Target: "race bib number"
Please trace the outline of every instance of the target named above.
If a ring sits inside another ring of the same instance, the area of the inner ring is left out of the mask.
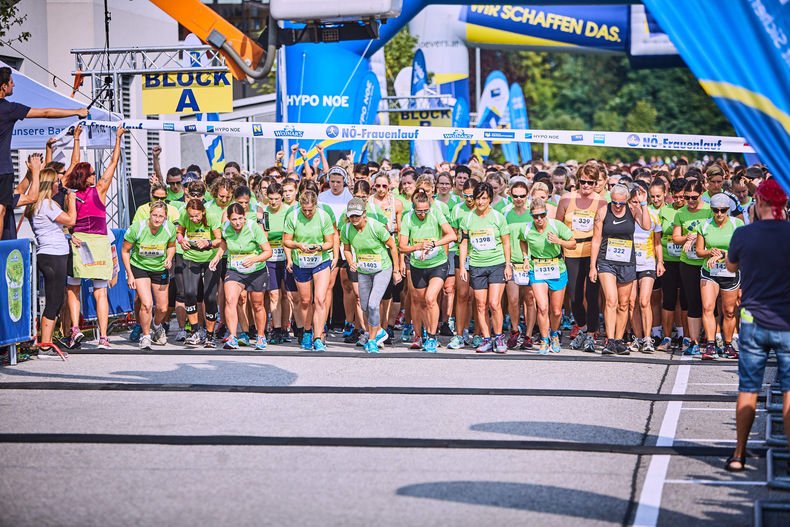
[[[516,284],[520,286],[524,286],[529,285],[529,274],[525,264],[513,264],[513,280]]]
[[[298,266],[301,268],[309,269],[317,266],[322,263],[323,259],[321,251],[314,253],[307,253],[300,250],[298,252]]]
[[[272,249],[273,253],[270,259],[270,261],[276,262],[281,261],[285,261],[286,259],[285,251],[282,244],[282,240],[270,240],[270,245]]]
[[[647,243],[638,243],[635,244],[636,260],[637,265],[650,265],[652,261],[651,254]]]
[[[414,252],[414,258],[422,260],[428,260],[435,257],[439,254],[439,247],[435,247],[427,251],[418,250]],[[428,238],[424,239],[415,239],[414,242],[415,245],[419,245],[425,242],[437,241],[435,240],[437,239]]]
[[[235,270],[242,273],[249,273],[253,271],[255,266],[245,266],[243,262],[248,256],[252,256],[252,253],[231,253],[230,258],[230,267]]]
[[[736,274],[727,270],[726,263],[727,262],[723,259],[716,261],[712,267],[710,271],[711,276],[714,276],[722,278],[731,278],[736,276]]]
[[[533,259],[532,264],[533,273],[536,280],[554,280],[560,278],[560,273],[559,258],[554,258],[552,259]]]
[[[473,230],[470,233],[470,241],[474,249],[480,251],[488,250],[496,248],[496,242],[493,228]]]
[[[589,210],[574,210],[572,217],[572,231],[589,232],[593,230],[595,215],[595,211]]]
[[[382,270],[382,257],[378,254],[357,254],[356,257],[358,270],[365,273],[376,273]]]
[[[619,262],[630,263],[633,247],[633,242],[630,240],[626,240],[611,238],[607,238],[607,244],[606,259],[610,261]]]
[[[697,255],[696,248],[696,244],[697,243],[693,244],[690,250],[686,251],[686,254],[689,259],[700,259]]]
[[[676,257],[680,257],[682,252],[682,245],[679,245],[672,242],[667,242],[667,251],[669,255]]]
[[[141,257],[150,258],[156,258],[161,257],[165,255],[165,244],[141,244],[139,247],[138,253]]]
[[[186,240],[191,243],[202,240],[206,241],[210,241],[210,233],[205,231],[199,231],[195,232],[187,232]]]

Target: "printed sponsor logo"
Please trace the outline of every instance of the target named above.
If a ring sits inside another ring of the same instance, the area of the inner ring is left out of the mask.
[[[604,144],[605,142],[605,134],[594,134],[593,138],[593,142],[596,144]]]
[[[360,139],[364,140],[381,139],[389,139],[410,140],[417,139],[419,135],[420,130],[405,130],[400,128],[390,131],[372,130],[365,127],[357,127],[355,128],[345,127],[340,130],[340,134],[343,139]]]
[[[484,134],[484,138],[491,139],[510,139],[515,138],[515,132],[497,131],[485,131]]]
[[[263,135],[262,126],[259,124],[253,124],[252,127],[252,132],[254,136],[261,136]]]
[[[214,132],[214,125],[207,125],[207,133],[211,133]]]
[[[336,125],[331,125],[326,128],[326,135],[330,138],[334,138],[338,137],[339,133],[339,129]]]
[[[636,134],[630,134],[629,136],[628,134],[626,141],[629,146],[633,146],[634,147],[640,144],[640,137]]]
[[[300,130],[296,130],[294,126],[286,126],[280,130],[275,130],[274,133],[275,137],[303,137],[304,131]]]
[[[168,131],[173,131],[175,130],[175,126],[174,123],[167,123],[167,122],[163,124],[163,130]]]
[[[186,125],[185,127],[185,131],[188,132],[196,132],[197,130],[197,129],[196,125]]]
[[[452,132],[443,134],[444,139],[460,139],[464,140],[473,138],[473,135],[465,133],[463,130],[455,130]]]
[[[525,133],[525,139],[531,139],[533,138],[533,134],[529,132],[527,133]]]
[[[492,98],[493,97],[499,97],[501,94],[501,90],[498,88],[493,88],[491,91]]]
[[[241,131],[241,127],[239,126],[213,126],[213,129],[217,132],[231,132],[240,133]]]
[[[583,134],[576,134],[571,136],[571,140],[574,142],[579,142],[584,140]]]
[[[532,134],[532,138],[534,139],[551,140],[559,140],[559,135],[557,134],[551,134],[535,133],[537,134]]]

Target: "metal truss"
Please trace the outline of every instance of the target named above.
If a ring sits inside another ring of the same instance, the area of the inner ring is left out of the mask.
[[[224,58],[217,49],[207,45],[200,46],[166,46],[139,48],[117,48],[75,49],[71,51],[75,58],[77,68],[83,76],[104,75],[116,73],[121,75],[132,74],[174,72],[196,69],[192,66],[187,66],[189,57],[199,57],[202,64],[199,69],[203,71],[228,71]]]

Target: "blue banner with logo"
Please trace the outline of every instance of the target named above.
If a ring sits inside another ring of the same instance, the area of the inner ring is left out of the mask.
[[[785,189],[790,190],[790,51],[790,4],[783,0],[745,0],[726,2],[726,8],[716,0],[687,0],[680,2],[669,0],[644,0],[645,5],[670,37],[688,66],[697,77],[705,90],[716,102],[733,125],[756,151]]]
[[[459,158],[465,160],[464,153],[468,157],[469,153],[468,140],[463,136],[469,135],[460,130],[449,134],[453,137],[448,137],[443,141],[445,146],[444,155],[444,159],[452,163],[459,162]],[[466,99],[458,98],[453,108],[452,113],[452,126],[455,128],[467,128],[470,122],[469,107]]]
[[[509,111],[511,127],[517,129],[528,129],[529,127],[525,98],[522,89],[518,83],[513,83],[510,88]],[[517,143],[522,163],[532,160],[530,143],[526,142]]]
[[[354,99],[353,119],[350,123],[367,125],[375,123],[379,104],[381,100],[381,91],[378,78],[375,73],[371,71],[367,71],[363,77],[356,91]],[[357,155],[356,162],[364,162],[362,158],[367,156],[367,141],[356,141],[352,143],[352,149]]]
[[[0,346],[32,340],[31,327],[32,310],[31,305],[31,248],[29,239],[12,240],[0,241],[0,269],[2,269],[2,279],[0,279]]]
[[[108,290],[109,312],[110,316],[122,315],[133,311],[135,292],[128,287],[125,269],[120,259],[125,229],[110,229],[115,237],[113,244],[115,251],[113,255],[114,264],[118,264],[118,271],[117,280],[113,286]],[[93,295],[93,286],[91,280],[82,280],[81,295],[82,300],[81,307],[82,316],[87,320],[92,320],[97,318],[95,299]]]

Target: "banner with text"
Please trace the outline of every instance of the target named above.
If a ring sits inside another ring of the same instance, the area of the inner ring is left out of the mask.
[[[145,73],[142,78],[143,114],[168,114],[189,113],[228,112],[233,110],[231,76],[229,72],[220,72],[191,71],[178,73]]]
[[[31,247],[29,239],[12,240],[0,241],[0,270],[2,274],[0,281],[0,345],[5,345],[27,341],[32,339],[31,276]]]

